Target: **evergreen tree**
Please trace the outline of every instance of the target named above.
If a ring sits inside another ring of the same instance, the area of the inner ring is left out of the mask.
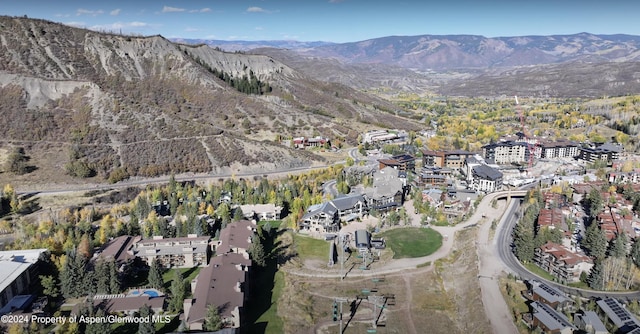
[[[163,269],[159,261],[154,257],[151,264],[148,275],[148,283],[151,287],[159,290],[163,290],[163,282],[162,273]]]
[[[608,255],[618,258],[622,258],[626,257],[627,241],[626,234],[623,232],[612,239],[609,246]]]
[[[261,267],[266,267],[266,255],[262,241],[259,235],[254,235],[252,238],[252,242],[248,251],[251,257],[252,261]]]
[[[108,270],[107,270],[109,277],[109,293],[112,294],[116,294],[120,293],[121,289],[121,287],[117,266],[115,259],[110,259],[107,263]]]
[[[587,279],[587,283],[589,284],[589,287],[595,290],[603,290],[604,288],[604,283],[603,270],[602,266],[601,261],[596,261],[595,265],[593,266]]]
[[[233,221],[237,221],[245,219],[244,218],[244,214],[240,206],[239,206],[234,209],[233,217]]]
[[[600,191],[594,188],[589,193],[586,198],[587,206],[589,213],[590,217],[595,218],[604,208],[604,201],[600,192]]]
[[[91,270],[86,270],[88,271],[85,271],[81,285],[78,287],[81,292],[80,295],[92,295],[96,294],[97,290],[96,283],[97,279],[95,271]]]
[[[219,312],[219,308],[214,305],[207,305],[207,311],[204,323],[204,330],[214,332],[220,330],[222,327],[222,320]]]
[[[110,333],[112,332],[111,328],[111,324],[107,322],[96,322],[94,323],[90,323],[86,325],[85,332],[87,334],[101,334]],[[103,309],[98,309],[93,316],[98,317],[105,317],[106,315]]]
[[[60,279],[61,291],[66,298],[76,298],[89,293],[84,285],[85,281],[85,276],[87,272],[85,268],[86,266],[86,258],[74,250],[69,253],[60,273]]]
[[[137,334],[155,334],[155,328],[154,323],[150,320],[148,321],[142,321],[139,323],[138,330]],[[139,314],[140,318],[147,318],[148,316],[149,320],[153,314],[153,311],[148,305],[144,304],[139,310]]]
[[[596,225],[595,221],[590,224],[585,233],[584,247],[588,250],[591,256],[597,259],[603,259],[606,254],[608,244],[604,232]]]
[[[100,259],[100,260],[96,261],[94,268],[96,280],[96,292],[99,294],[110,294],[109,281],[109,274],[107,266],[104,260]]]
[[[640,267],[640,240],[638,239],[634,242],[629,255],[633,261],[636,266]]]
[[[513,231],[514,252],[517,258],[522,262],[527,263],[532,261],[535,253],[534,234],[533,228],[521,220],[521,221],[517,223]]]
[[[185,284],[184,279],[180,270],[175,270],[175,274],[173,280],[171,284],[171,297],[169,307],[172,312],[178,312],[182,311],[183,306],[186,293],[186,288]]]

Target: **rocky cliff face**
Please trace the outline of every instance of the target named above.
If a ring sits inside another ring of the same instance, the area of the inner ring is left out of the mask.
[[[59,173],[77,168],[106,178],[115,174],[151,176],[167,173],[225,171],[256,167],[275,169],[323,162],[322,158],[313,154],[290,149],[272,141],[278,136],[324,135],[345,142],[353,142],[359,130],[380,126],[417,128],[415,124],[395,116],[395,107],[387,102],[338,84],[322,82],[307,76],[268,56],[221,52],[204,45],[194,46],[173,43],[160,36],[140,37],[103,34],[40,20],[0,17],[0,127],[7,128],[2,144],[28,146],[27,152],[40,167],[33,174]],[[246,94],[238,91],[259,83],[270,88],[266,94]],[[52,164],[40,163],[53,145],[61,153],[45,157],[54,160]],[[45,166],[55,166],[49,171]]]

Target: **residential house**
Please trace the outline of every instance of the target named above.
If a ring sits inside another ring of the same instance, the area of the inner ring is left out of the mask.
[[[336,207],[331,204],[331,202],[325,202],[320,204],[311,205],[301,219],[299,225],[300,229],[299,231],[303,233],[314,232],[318,233],[335,232],[340,230],[338,211]]]
[[[169,268],[173,267],[180,268],[190,268],[196,266],[206,266],[210,252],[209,241],[211,237],[207,236],[198,237],[196,234],[191,234],[187,237],[171,238],[164,238],[161,236],[155,236],[150,239],[144,239],[136,242],[133,248],[133,254],[143,259],[151,266],[153,259],[157,259],[164,267]]]
[[[569,320],[565,315],[555,310],[548,305],[540,302],[535,301],[530,304],[532,319],[532,328],[540,328],[544,333],[551,334],[573,334],[577,329]]]
[[[503,184],[503,174],[498,170],[487,165],[478,165],[472,168],[472,175],[471,188],[477,191],[488,193],[497,191],[502,190]]]
[[[579,282],[580,276],[584,271],[587,275],[593,266],[593,262],[590,257],[572,252],[567,248],[558,244],[548,242],[535,250],[534,261],[539,267],[548,272],[562,282]]]
[[[274,204],[247,204],[239,206],[243,214],[244,218],[251,220],[255,219],[259,221],[262,220],[277,220],[281,219],[281,213],[283,208]]]
[[[324,137],[318,136],[311,138],[306,137],[302,136],[304,137],[299,137],[293,138],[293,144],[295,148],[299,148],[304,149],[310,147],[323,147],[326,145],[331,145],[329,139]]]
[[[482,147],[483,151],[483,158],[494,161],[497,164],[508,164],[528,162],[531,154],[529,144],[522,142],[507,141],[503,142],[492,143]]]
[[[638,331],[640,328],[640,321],[617,300],[613,298],[607,298],[595,301],[599,308],[599,312],[604,319],[613,327],[617,328],[616,333],[629,333],[633,331]]]
[[[37,280],[38,270],[38,261],[49,251],[46,249],[28,249],[26,250],[18,250],[0,251],[0,308],[4,307],[16,296],[28,291],[32,283]]]
[[[546,304],[556,310],[563,310],[570,306],[573,302],[566,294],[547,284],[536,280],[527,281],[528,289],[525,296],[530,300]]]
[[[311,232],[323,233],[330,232],[336,232],[340,230],[340,221],[348,222],[357,219],[362,218],[368,211],[367,201],[362,195],[357,194],[353,195],[341,196],[330,201],[315,205],[309,207],[305,215],[301,218],[300,227],[300,232],[306,233]]]
[[[422,191],[422,198],[424,202],[428,202],[431,208],[438,208],[442,206],[444,202],[445,196],[444,192],[443,191],[439,189],[431,188],[432,189],[427,189]]]
[[[608,334],[609,332],[603,323],[599,318],[596,312],[592,311],[587,311],[580,313],[576,313],[574,316],[574,322],[580,331],[590,334]]]

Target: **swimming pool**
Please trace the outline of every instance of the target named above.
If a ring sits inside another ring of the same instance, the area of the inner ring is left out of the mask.
[[[150,297],[158,297],[160,294],[157,290],[153,289],[147,289],[142,291],[138,290],[135,290],[131,292],[130,291],[130,295],[136,296],[143,295],[147,295]]]

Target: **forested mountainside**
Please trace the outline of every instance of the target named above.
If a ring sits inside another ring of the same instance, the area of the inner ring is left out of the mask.
[[[0,16],[0,126],[7,130],[2,138],[5,152],[12,146],[23,146],[37,168],[34,173],[66,172],[77,176],[98,175],[104,177],[119,175],[152,176],[169,173],[221,171],[247,167],[257,171],[322,163],[323,159],[312,153],[288,148],[273,140],[278,136],[324,135],[340,142],[354,142],[360,130],[379,126],[417,128],[411,121],[395,116],[396,107],[388,102],[339,84],[318,81],[268,56],[221,52],[205,45],[189,45],[173,43],[161,36],[138,37],[99,33],[42,20]]]

